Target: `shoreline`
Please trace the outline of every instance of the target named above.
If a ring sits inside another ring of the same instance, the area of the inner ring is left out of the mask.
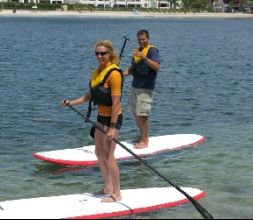
[[[2,10],[0,13],[0,17],[95,17],[100,18],[98,17],[105,18],[103,17],[112,18],[116,17],[119,18],[253,18],[253,14],[235,13],[211,13],[207,12],[197,13],[178,13],[180,12],[175,13],[143,12],[133,13],[135,12],[117,11],[84,11],[80,12],[72,11],[45,11],[35,10],[37,11],[29,10],[18,10],[14,14],[12,10]]]

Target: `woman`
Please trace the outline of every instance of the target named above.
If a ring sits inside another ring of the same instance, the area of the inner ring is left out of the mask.
[[[118,66],[119,62],[119,59],[110,41],[101,41],[96,44],[95,50],[95,54],[99,64],[98,68],[92,72],[90,83],[90,92],[74,100],[66,100],[62,101],[62,106],[69,106],[79,105],[88,102],[91,98],[98,107],[97,125],[107,132],[107,135],[105,135],[97,129],[95,131],[95,152],[98,159],[101,172],[105,184],[102,189],[94,194],[109,194],[101,200],[104,202],[115,202],[121,200],[120,185],[120,179],[119,168],[116,162],[114,155],[116,144],[112,139],[117,137],[122,124],[121,94],[122,92],[123,79],[122,74]]]

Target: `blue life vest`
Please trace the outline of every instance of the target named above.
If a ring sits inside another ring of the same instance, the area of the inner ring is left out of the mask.
[[[154,89],[156,82],[156,80],[157,72],[148,66],[148,65],[144,60],[140,60],[140,61],[136,63],[133,58],[132,62],[132,66],[133,80],[132,85],[134,88],[153,89]]]

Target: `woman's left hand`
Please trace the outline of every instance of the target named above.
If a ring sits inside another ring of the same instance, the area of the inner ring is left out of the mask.
[[[117,133],[117,129],[115,128],[109,128],[108,132],[107,133],[108,138],[111,140],[115,138],[116,138]]]

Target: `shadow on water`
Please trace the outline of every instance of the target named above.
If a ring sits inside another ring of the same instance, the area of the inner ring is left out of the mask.
[[[89,168],[86,166],[63,166],[49,163],[45,162],[42,162],[44,163],[34,165],[37,170],[35,173],[35,175],[39,175],[44,174],[44,175],[48,174],[55,175],[60,175],[66,173],[74,173],[82,171],[85,171]]]

